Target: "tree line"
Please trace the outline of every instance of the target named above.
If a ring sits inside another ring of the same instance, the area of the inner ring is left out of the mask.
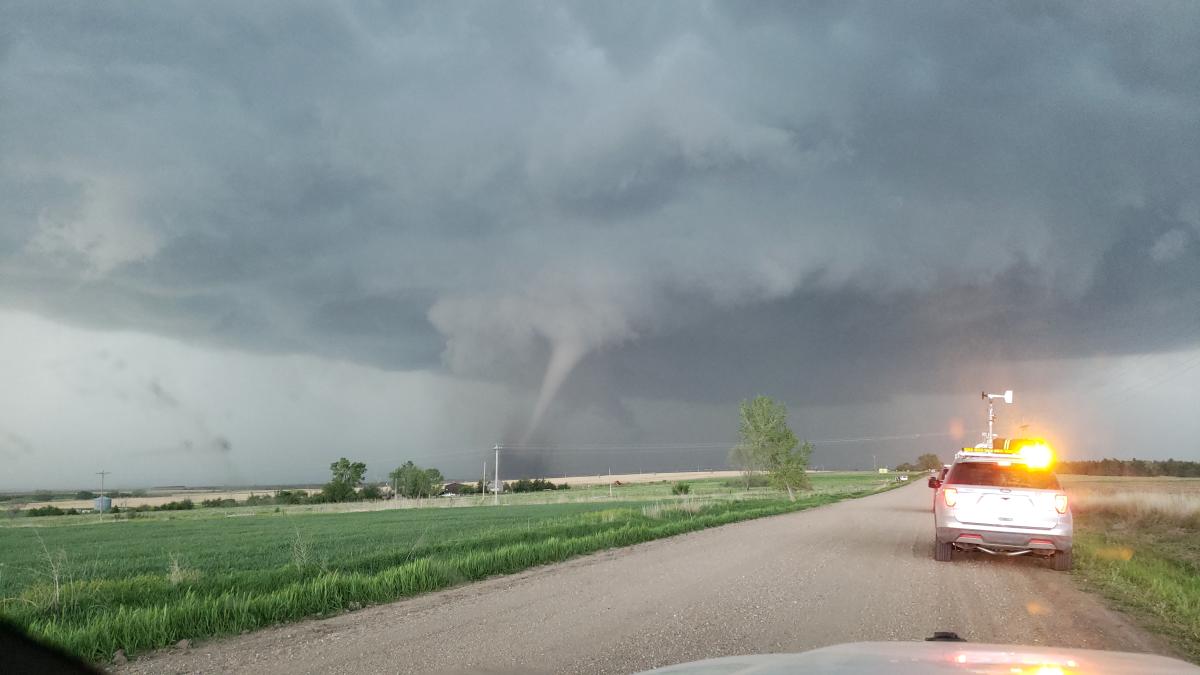
[[[944,466],[941,460],[936,454],[930,453],[926,453],[919,456],[915,463],[902,463],[897,465],[895,470],[901,472],[915,472],[937,470]]]
[[[1063,461],[1058,463],[1056,471],[1061,474],[1143,477],[1157,477],[1161,476],[1178,477],[1200,477],[1200,462],[1170,459],[1166,460],[1150,460],[1132,459],[1126,460],[1108,458],[1099,460]]]
[[[362,462],[355,462],[343,457],[330,465],[332,479],[322,487],[320,494],[325,502],[341,502],[378,499],[383,497],[381,485],[365,484],[366,464]],[[388,474],[395,496],[411,498],[429,497],[441,494],[445,479],[437,468],[423,468],[415,465],[412,461],[408,461]]]

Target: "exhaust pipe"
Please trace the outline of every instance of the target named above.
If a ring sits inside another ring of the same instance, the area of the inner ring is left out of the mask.
[[[991,555],[1012,556],[1018,556],[1031,553],[1030,549],[1011,551],[999,551],[990,549],[980,545],[976,545],[974,549],[980,550]]]

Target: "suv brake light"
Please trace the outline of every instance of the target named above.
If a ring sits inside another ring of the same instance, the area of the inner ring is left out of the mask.
[[[1057,494],[1054,498],[1054,502],[1055,510],[1060,514],[1065,514],[1068,509],[1068,497],[1064,494]]]
[[[957,502],[957,490],[954,488],[945,488],[943,491],[944,502],[947,507],[954,507]]]

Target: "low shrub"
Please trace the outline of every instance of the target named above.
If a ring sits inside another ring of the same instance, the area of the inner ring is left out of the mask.
[[[505,485],[505,491],[517,493],[534,492],[561,489],[559,486],[548,480],[539,478],[530,480],[524,478]]]
[[[274,500],[275,504],[290,505],[296,505],[303,504],[309,501],[307,493],[302,490],[279,490],[276,494]]]

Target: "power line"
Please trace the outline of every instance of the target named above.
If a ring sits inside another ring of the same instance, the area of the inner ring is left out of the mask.
[[[549,446],[504,445],[505,450],[518,452],[525,451],[550,451],[563,454],[590,452],[600,453],[613,452],[648,452],[726,449],[736,446],[737,442],[713,443],[698,443],[678,442],[680,443],[644,444],[565,444]],[[925,432],[923,433],[863,436],[819,439],[807,441],[815,446],[900,440],[918,440],[927,438],[951,437],[959,434],[948,432]],[[964,434],[973,433],[965,430]]]

